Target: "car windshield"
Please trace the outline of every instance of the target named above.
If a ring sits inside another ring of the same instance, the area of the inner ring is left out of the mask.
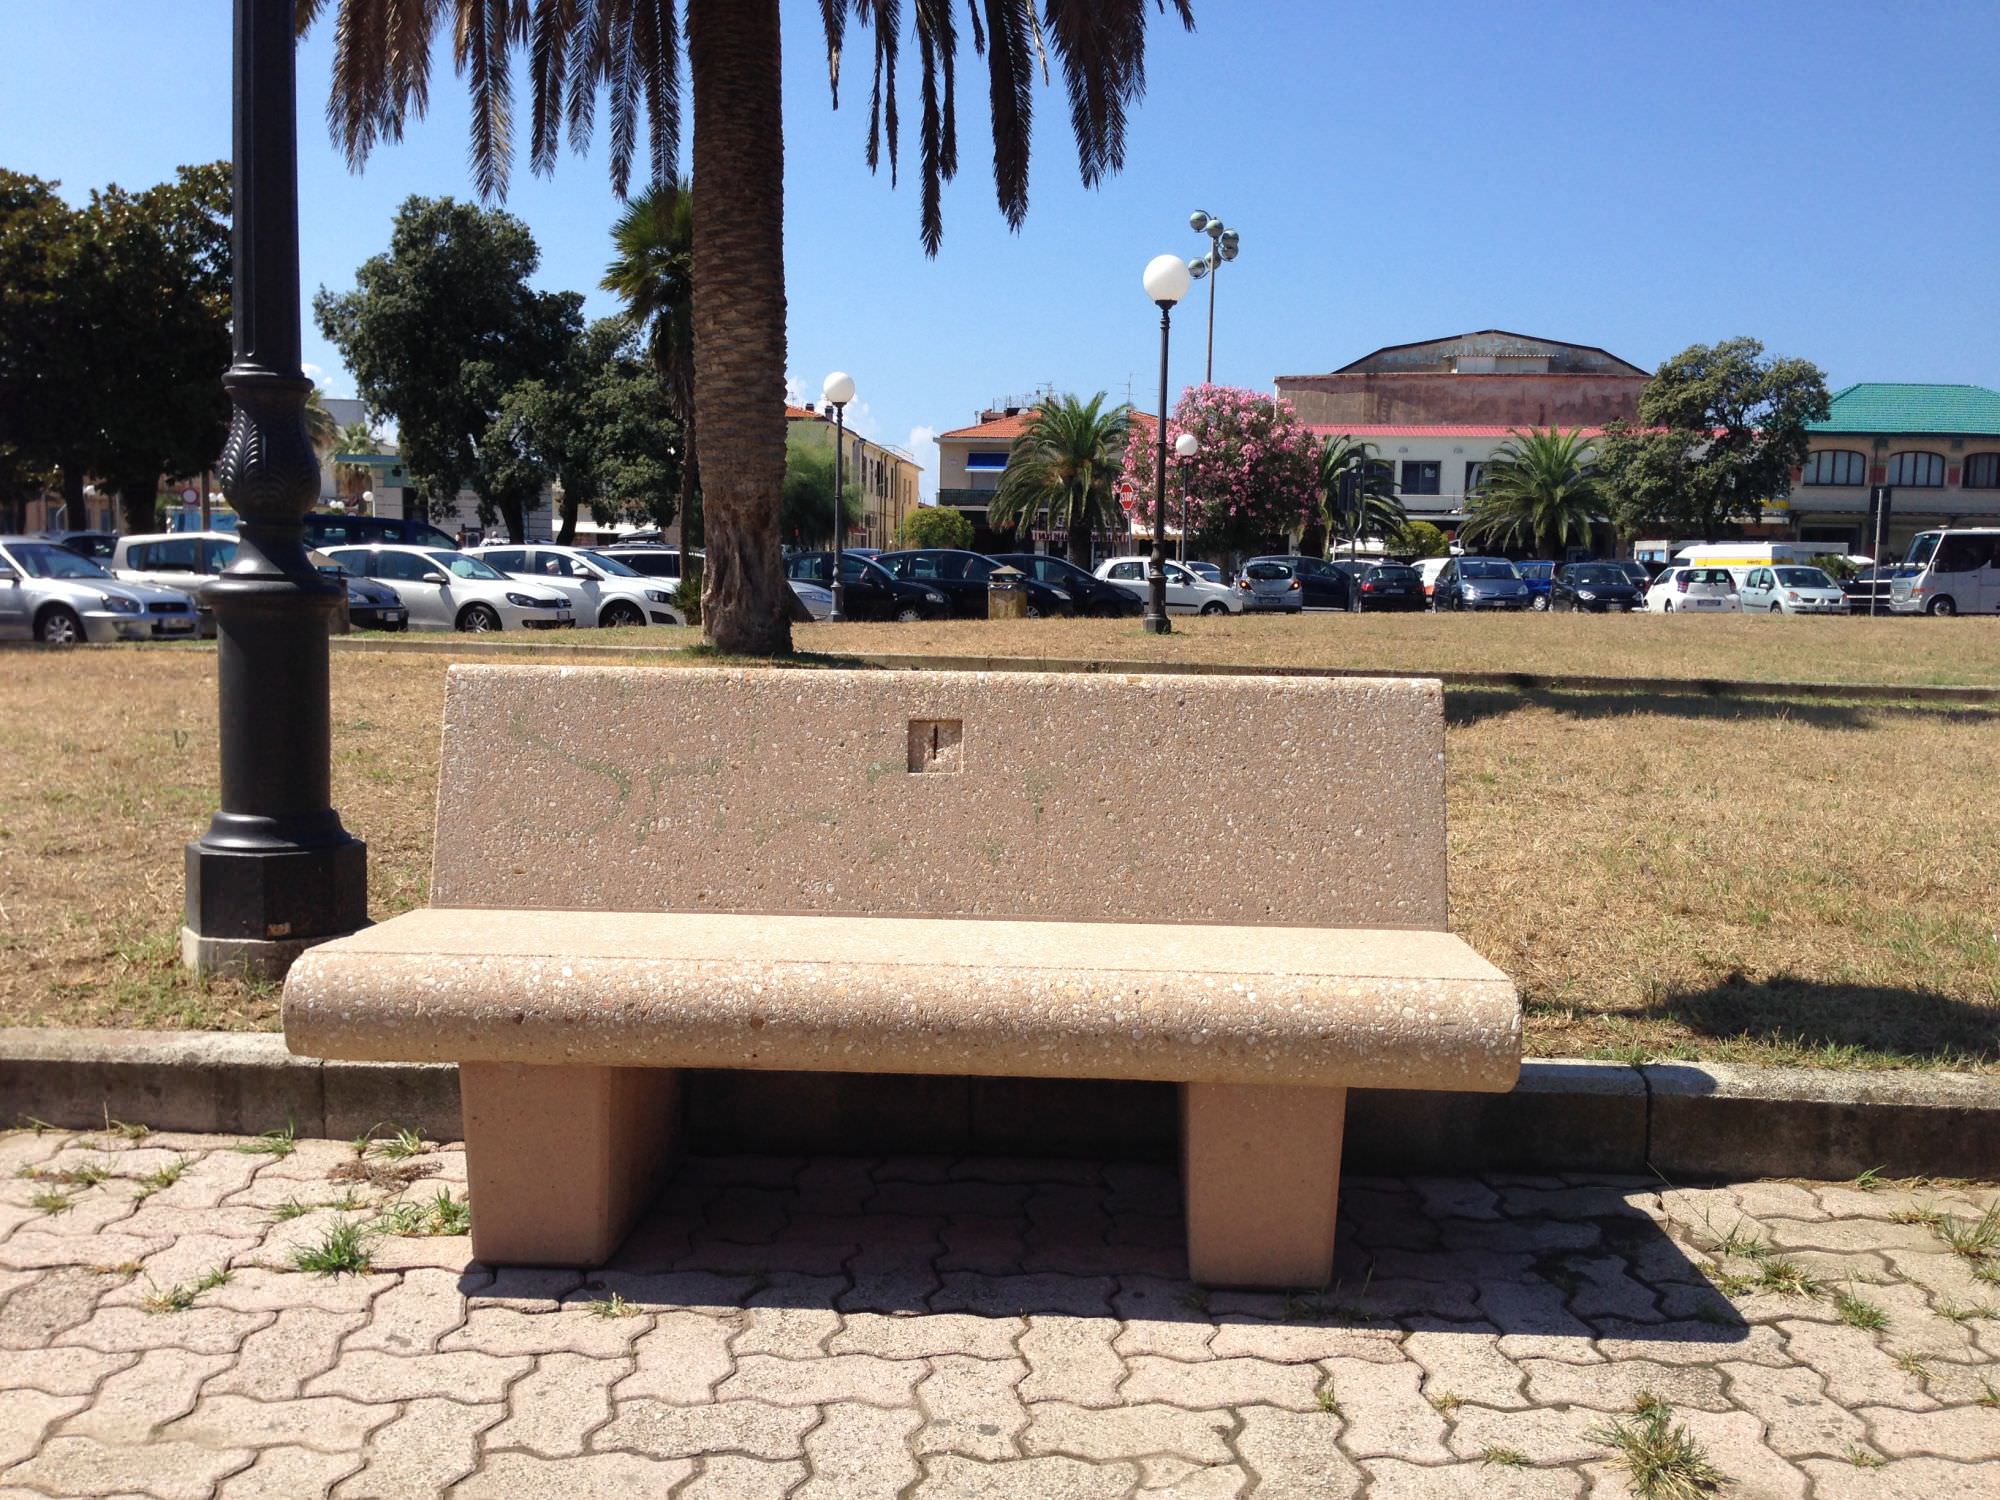
[[[1372,570],[1372,577],[1378,581],[1395,582],[1411,582],[1420,576],[1414,568],[1400,565],[1377,565]]]
[[[1244,569],[1246,576],[1256,581],[1278,581],[1287,579],[1291,576],[1290,569],[1284,564],[1262,562],[1250,564]]]
[[[435,550],[428,553],[429,557],[442,565],[454,576],[470,580],[485,581],[504,581],[503,575],[481,560],[456,551]]]
[[[20,571],[28,577],[42,579],[86,579],[107,580],[112,576],[94,561],[58,545],[38,543],[13,544],[9,551]]]
[[[1919,534],[1913,540],[1905,560],[1906,565],[1921,568],[1929,563],[1940,539],[1940,533],[1931,532]]]
[[[1607,565],[1586,565],[1566,567],[1561,575],[1566,583],[1581,585],[1621,585],[1630,582],[1623,569]]]
[[[1790,588],[1810,588],[1829,589],[1835,587],[1831,578],[1818,567],[1781,567],[1776,570],[1777,582],[1782,586]]]
[[[1688,570],[1686,577],[1689,583],[1723,586],[1734,589],[1733,575],[1725,568],[1695,568]]]
[[[1478,580],[1497,580],[1518,579],[1519,575],[1510,563],[1497,559],[1462,559],[1460,565],[1461,575],[1467,578]]]
[[[592,565],[611,575],[636,578],[644,576],[617,557],[601,553],[593,553],[591,560]]]

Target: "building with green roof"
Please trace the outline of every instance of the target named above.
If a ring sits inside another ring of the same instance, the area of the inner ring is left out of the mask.
[[[1828,418],[1810,425],[1810,452],[1804,465],[1794,473],[1790,505],[1793,529],[1800,540],[1836,544],[1848,551],[1873,552],[1873,538],[1867,535],[1871,489],[1885,485],[1890,493],[1887,555],[1900,556],[1914,532],[1944,526],[2000,525],[2000,391],[1969,384],[1863,382],[1832,394]]]

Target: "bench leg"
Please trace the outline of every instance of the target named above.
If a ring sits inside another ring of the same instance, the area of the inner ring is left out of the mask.
[[[654,1194],[659,1175],[679,1145],[678,1076],[674,1070],[468,1062],[459,1065],[474,1257],[490,1264],[597,1265],[610,1257]]]
[[[1215,1084],[1181,1085],[1182,1155],[1190,1279],[1204,1286],[1283,1288],[1323,1288],[1332,1272],[1346,1089]]]

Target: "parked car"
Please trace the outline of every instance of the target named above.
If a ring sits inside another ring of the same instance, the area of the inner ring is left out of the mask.
[[[196,599],[200,634],[205,637],[215,636],[214,611],[203,601],[202,592],[235,556],[239,540],[235,533],[211,530],[204,532],[180,532],[121,535],[116,539],[108,567],[120,579],[178,589]]]
[[[1644,608],[1644,595],[1623,565],[1607,562],[1578,562],[1565,565],[1555,571],[1551,584],[1548,607],[1553,611],[1610,613],[1634,611]]]
[[[1738,586],[1739,606],[1744,611],[1801,614],[1845,614],[1848,608],[1846,596],[1833,579],[1817,566],[1781,565],[1744,569]]]
[[[497,545],[466,549],[467,554],[482,559],[503,573],[551,588],[569,598],[578,625],[611,628],[649,625],[686,625],[686,616],[674,605],[672,589],[635,571],[613,553],[593,554],[582,548],[552,544],[535,544],[523,546]]]
[[[1354,582],[1345,569],[1347,565],[1315,557],[1290,554],[1258,556],[1246,560],[1237,577],[1237,588],[1251,597],[1271,597],[1280,592],[1293,595],[1286,605],[1267,604],[1260,607],[1309,610],[1348,610],[1352,607]],[[1247,591],[1244,585],[1252,580],[1253,570],[1275,567],[1284,569],[1286,585],[1281,591],[1272,587],[1275,580],[1267,575],[1258,577]],[[1294,592],[1288,586],[1295,579],[1299,588]]]
[[[73,530],[57,532],[44,532],[41,537],[78,554],[106,564],[113,552],[117,538],[115,533],[89,530]]]
[[[916,549],[882,554],[873,561],[904,582],[917,583],[944,593],[953,616],[983,619],[987,613],[989,577],[1001,564],[986,555],[957,549]],[[1074,614],[1074,604],[1067,591],[1028,576],[1025,581],[1029,617]]]
[[[1530,597],[1529,606],[1531,610],[1544,611],[1551,607],[1551,592],[1557,565],[1553,561],[1532,559],[1515,562],[1515,569],[1529,590]]]
[[[544,629],[572,626],[575,616],[569,599],[560,592],[515,581],[479,559],[453,549],[391,544],[322,548],[349,573],[380,581],[400,596],[413,629],[455,629],[476,633],[513,628]]]
[[[342,587],[346,595],[345,610],[349,628],[400,631],[408,628],[408,611],[394,590],[377,581],[352,575],[338,562],[318,551],[309,551],[308,557],[328,581]]]
[[[1110,581],[1099,578],[1064,557],[1038,553],[1007,553],[994,555],[995,562],[1016,568],[1031,578],[1068,592],[1076,615],[1105,617],[1136,616],[1143,613],[1143,603],[1127,590]]]
[[[1227,583],[1222,569],[1217,564],[1202,560],[1182,560],[1180,565],[1203,580],[1220,585]]]
[[[1272,612],[1301,613],[1304,607],[1304,591],[1298,572],[1288,561],[1276,558],[1248,559],[1237,573],[1236,587],[1243,600],[1246,612]]]
[[[1511,561],[1501,557],[1462,556],[1449,559],[1439,573],[1433,589],[1431,604],[1435,610],[1525,610],[1530,607],[1531,592]]]
[[[1434,600],[1436,582],[1446,565],[1453,560],[1449,557],[1429,557],[1417,561],[1413,565],[1418,572],[1426,604],[1431,604]]]
[[[0,536],[0,637],[27,638],[50,644],[193,638],[197,629],[195,603],[187,593],[167,587],[119,580],[95,561],[41,537]]]
[[[942,618],[951,612],[949,599],[943,590],[934,584],[900,580],[879,562],[843,550],[841,572],[844,616],[854,620],[893,620],[905,622]],[[815,584],[827,589],[829,610],[831,606],[832,552],[820,551],[796,554],[786,559],[786,573],[792,582]]]
[[[671,580],[670,586],[677,586],[684,575],[684,560],[681,548],[657,544],[638,544],[622,542],[611,546],[589,549],[592,555],[613,558],[634,572],[647,577]],[[688,559],[698,563],[704,555],[700,550],[688,553]]]
[[[1648,611],[1696,613],[1741,612],[1733,576],[1726,567],[1683,567],[1665,569],[1647,592],[1646,600]]]
[[[787,580],[792,591],[814,621],[825,620],[830,615],[833,603],[833,595],[830,589],[814,583],[794,578]]]
[[[382,543],[456,549],[458,544],[455,538],[426,521],[407,518],[353,515],[329,512],[313,512],[304,517],[305,542],[308,547],[324,551],[334,546]]]
[[[1645,563],[1636,559],[1625,559],[1609,562],[1608,566],[1615,567],[1622,571],[1642,597],[1647,589],[1651,588],[1656,572]]]
[[[1239,591],[1202,578],[1176,562],[1168,561],[1164,564],[1166,608],[1169,614],[1219,615],[1226,613],[1242,613],[1246,606],[1245,598]],[[1143,607],[1148,597],[1147,557],[1133,555],[1108,558],[1097,567],[1095,577],[1112,582],[1134,594]]]
[[[1349,571],[1351,577],[1358,577],[1361,612],[1422,610],[1426,603],[1421,574],[1417,569],[1401,563],[1364,561]]]

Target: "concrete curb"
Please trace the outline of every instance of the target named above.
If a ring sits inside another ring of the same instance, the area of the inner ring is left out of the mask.
[[[1230,663],[885,653],[827,653],[803,651],[798,654],[826,662],[852,663],[887,670],[1021,672],[1145,675],[1248,675],[1317,678],[1412,676],[1439,680],[1449,687],[1528,691],[1647,693],[1695,696],[1938,703],[1971,706],[2000,703],[2000,686],[1963,686],[1884,683],[1770,682],[1734,679],[1545,674],[1517,672],[1261,665]],[[449,637],[418,639],[349,636],[332,639],[336,650],[403,652],[473,659],[482,654],[546,653],[566,660],[617,661],[639,656],[676,656],[690,647],[604,646],[536,641],[526,644]]]
[[[2000,1077],[1909,1070],[1866,1072],[1680,1063],[1638,1066],[1572,1059],[1527,1060],[1517,1088],[1503,1095],[1355,1089],[1349,1099],[1346,1160],[1349,1172],[1417,1174],[1520,1170],[1662,1175],[1673,1182],[1779,1176],[1841,1180],[1875,1168],[1887,1175],[2000,1179]],[[188,1033],[0,1028],[0,1128],[36,1121],[78,1129],[123,1119],[163,1130],[250,1134],[291,1125],[301,1136],[346,1139],[388,1122],[443,1140],[460,1136],[457,1073],[450,1065],[338,1063],[292,1056],[278,1033]],[[909,1153],[1172,1156],[1179,1126],[1172,1084],[844,1074],[696,1073],[688,1091],[690,1141],[698,1151],[851,1154]]]

